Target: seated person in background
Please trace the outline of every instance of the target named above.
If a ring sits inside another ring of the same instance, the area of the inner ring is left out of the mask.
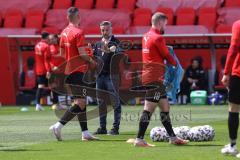
[[[181,104],[185,104],[188,102],[190,102],[190,95],[191,91],[196,90],[207,90],[207,81],[205,76],[205,72],[202,66],[202,58],[200,57],[196,57],[191,60],[191,64],[186,70],[183,80],[181,84],[181,90],[180,94],[178,98],[178,102]]]
[[[222,96],[223,94],[224,100],[225,103],[227,99],[228,92],[226,88],[222,83],[221,80],[224,74],[224,70],[226,61],[226,55],[223,55],[221,58],[220,68],[216,71],[215,76],[215,84],[213,90],[219,92]]]
[[[23,67],[23,71],[20,75],[20,91],[24,92],[22,93],[35,94],[36,90],[36,74],[34,68],[35,61],[33,57],[29,57],[27,60],[27,65]]]
[[[226,55],[223,55],[221,58],[220,70],[217,70],[215,74],[215,83],[214,90],[217,90],[217,88],[224,88],[225,90],[225,88],[221,81],[222,77],[223,77],[224,71],[226,60]]]

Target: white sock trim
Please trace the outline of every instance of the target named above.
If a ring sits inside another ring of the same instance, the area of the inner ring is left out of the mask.
[[[63,128],[64,125],[59,122],[58,121],[55,125],[56,127],[60,129]]]

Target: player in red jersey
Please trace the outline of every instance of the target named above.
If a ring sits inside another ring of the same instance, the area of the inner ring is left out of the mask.
[[[165,87],[162,82],[162,78],[164,74],[164,67],[164,60],[176,67],[177,64],[173,56],[171,56],[166,46],[164,37],[160,34],[164,31],[164,29],[167,23],[167,17],[162,13],[157,12],[152,17],[152,27],[149,32],[148,32],[143,36],[142,45],[143,68],[142,81],[143,85],[155,86],[159,89],[153,90],[148,90],[146,94],[145,100],[144,109],[140,118],[138,135],[134,142],[134,146],[145,147],[149,147],[154,146],[143,140],[146,131],[152,114],[158,105],[161,109],[160,118],[161,116],[161,121],[167,132],[170,137],[170,143],[180,145],[188,143],[189,141],[183,140],[176,136],[173,130],[169,114],[170,107],[168,101],[166,94]]]
[[[57,34],[51,34],[49,35],[50,47],[50,51],[51,57],[50,61],[51,69],[52,71],[57,70],[60,65],[64,63],[65,60],[64,59],[62,56],[59,56],[59,38]],[[52,104],[52,109],[65,109],[65,107],[59,103],[58,96],[60,95],[54,91],[52,91],[51,94],[53,105]]]
[[[67,12],[67,17],[69,21],[69,25],[62,31],[60,41],[60,54],[63,55],[68,62],[72,59],[76,57],[80,57],[80,61],[78,63],[79,68],[74,68],[77,64],[67,63],[65,73],[67,75],[66,82],[68,84],[82,86],[89,86],[83,80],[83,76],[87,70],[87,65],[95,66],[96,62],[89,56],[86,50],[86,46],[84,46],[84,36],[83,32],[79,27],[80,20],[79,11],[76,7],[70,7]],[[59,122],[50,127],[54,134],[57,140],[62,140],[61,134],[61,130],[65,124],[71,120],[77,115],[81,127],[82,133],[82,140],[94,140],[99,139],[91,135],[88,130],[87,124],[86,105],[86,95],[74,96],[74,101],[72,105],[65,113],[61,118]]]
[[[50,56],[49,45],[49,41],[48,37],[49,35],[47,32],[43,32],[41,35],[41,41],[35,45],[35,52],[36,70],[37,80],[38,88],[36,94],[36,111],[41,111],[45,109],[40,105],[40,100],[43,94],[44,90],[47,86],[48,82],[47,78],[51,77],[50,76],[51,67],[50,64]]]
[[[229,92],[229,107],[228,124],[230,143],[224,147],[221,151],[221,153],[226,154],[236,155],[239,159],[240,158],[240,154],[237,154],[238,152],[236,145],[238,129],[239,125],[239,121],[240,101],[240,19],[233,24],[232,30],[232,34],[231,43],[229,50],[228,49],[227,59],[224,71],[224,75],[222,79],[222,83],[228,88]]]

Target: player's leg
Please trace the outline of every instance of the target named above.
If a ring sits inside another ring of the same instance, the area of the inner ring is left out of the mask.
[[[97,140],[100,138],[95,137],[88,131],[87,118],[86,102],[86,98],[80,98],[75,100],[75,104],[77,104],[79,108],[80,108],[78,113],[77,116],[82,132],[82,140],[85,141]]]
[[[121,104],[119,94],[119,79],[117,77],[113,77],[113,75],[111,80],[110,78],[106,81],[107,85],[107,90],[111,92],[112,93],[114,93],[115,97],[113,101],[115,103],[113,104],[114,110],[114,120],[112,128],[108,133],[110,135],[117,135],[119,134],[119,130],[121,117]]]
[[[240,102],[240,92],[239,94],[240,86],[240,78],[236,76],[232,76],[230,79],[229,88],[229,109],[228,122],[228,126],[230,143],[223,148],[222,147],[221,153],[226,154],[236,155],[238,153],[237,147],[236,146],[237,136],[239,124],[239,120]],[[239,157],[240,159],[240,155],[237,155]]]
[[[43,95],[44,91],[45,88],[47,83],[47,79],[46,79],[45,75],[40,75],[42,76],[37,76],[37,81],[38,87],[36,93],[36,111],[42,111],[45,109],[41,106],[40,101]]]
[[[57,109],[62,110],[60,109],[65,109],[67,108],[59,103],[59,99],[58,98],[59,94],[52,90],[51,93],[52,101],[53,103],[52,108],[53,110]]]
[[[229,137],[230,143],[224,146],[224,148],[222,148],[221,153],[226,154],[236,155],[238,152],[236,144],[237,139],[237,135],[239,123],[239,111],[240,105],[235,104],[233,103],[229,103],[229,110],[228,121],[228,125]],[[240,155],[238,155],[239,157],[240,159]]]
[[[86,102],[85,98],[76,98],[73,103],[71,107],[67,110],[58,122],[49,128],[53,131],[53,132],[57,140],[61,141],[62,139],[61,133],[61,129],[70,121],[77,115],[78,119],[82,132],[82,140],[95,140],[99,139],[95,137],[88,131],[87,121],[86,106]]]
[[[62,117],[61,117],[59,121],[50,127],[50,130],[52,130],[57,140],[61,141],[62,139],[61,133],[61,129],[70,121],[78,114],[82,111],[79,105],[78,106],[78,102],[77,99],[74,99],[74,101],[71,107],[67,110],[66,111]]]
[[[93,137],[88,131],[87,124],[86,105],[86,97],[80,96],[75,96],[74,99],[74,101],[72,105],[64,114],[58,122],[49,128],[53,131],[53,132],[57,140],[62,140],[61,134],[61,130],[63,127],[65,125],[70,121],[77,115],[82,131],[82,139],[85,140],[93,140],[98,138]],[[67,77],[66,83],[71,84],[82,86],[83,86],[87,85],[83,82],[83,74],[81,73],[74,73]]]
[[[156,102],[152,102],[148,100],[145,100],[144,107],[144,109],[140,118],[139,124],[139,128],[138,132],[137,137],[134,143],[135,146],[144,147],[150,147],[154,145],[149,144],[145,141],[144,140],[144,136],[149,124],[151,117],[152,113],[154,112],[156,107],[157,107],[157,103]]]
[[[170,137],[169,143],[173,144],[180,145],[188,143],[188,141],[186,140],[184,140],[176,136],[173,130],[173,129],[170,117],[169,115],[170,107],[168,100],[166,96],[165,96],[161,98],[158,104],[159,104],[160,110],[161,110],[160,115],[161,121],[168,134]]]
[[[107,111],[106,103],[102,100],[98,99],[97,102],[98,100],[99,114],[99,119],[100,127],[96,130],[97,131],[93,133],[96,134],[107,134],[106,124],[107,122],[106,123],[107,115],[106,117]],[[96,87],[97,90],[107,90],[105,79],[103,75],[102,75],[97,78]],[[97,91],[97,95],[99,94]]]

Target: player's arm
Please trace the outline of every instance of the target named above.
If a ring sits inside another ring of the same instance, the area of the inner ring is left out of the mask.
[[[84,39],[85,39],[83,34],[82,33],[78,33],[80,34],[77,34],[76,40],[76,44],[78,49],[79,55],[82,59],[89,63],[95,63],[95,62],[88,54],[86,50],[86,46],[84,46]],[[92,48],[91,51],[92,53]]]
[[[44,64],[47,71],[47,75],[46,75],[48,79],[50,77],[51,67],[51,62],[50,64],[51,56],[49,47],[47,47],[44,52]]]
[[[231,73],[234,61],[238,53],[240,46],[240,35],[239,28],[238,24],[234,23],[232,29],[232,35],[230,47],[228,51],[226,63],[224,70],[224,75],[222,79],[222,83],[226,86],[230,85],[229,84],[230,75]]]
[[[79,56],[84,60],[87,62],[91,63],[95,62],[93,60],[88,54],[86,50],[86,47],[78,47]]]
[[[66,58],[66,56],[64,47],[64,43],[63,38],[60,38],[59,49],[59,55],[64,58]]]
[[[174,58],[169,52],[166,45],[165,41],[162,37],[158,37],[160,38],[156,39],[156,43],[157,41],[156,45],[159,51],[159,53],[163,58],[167,60],[168,63],[174,66],[178,65],[177,64],[177,63]]]
[[[231,73],[231,72],[233,65],[235,59],[238,53],[240,46],[240,35],[239,31],[240,27],[237,26],[239,25],[234,24],[232,28],[232,35],[230,47],[228,51],[226,63],[224,71],[225,76],[226,75],[230,75]]]

